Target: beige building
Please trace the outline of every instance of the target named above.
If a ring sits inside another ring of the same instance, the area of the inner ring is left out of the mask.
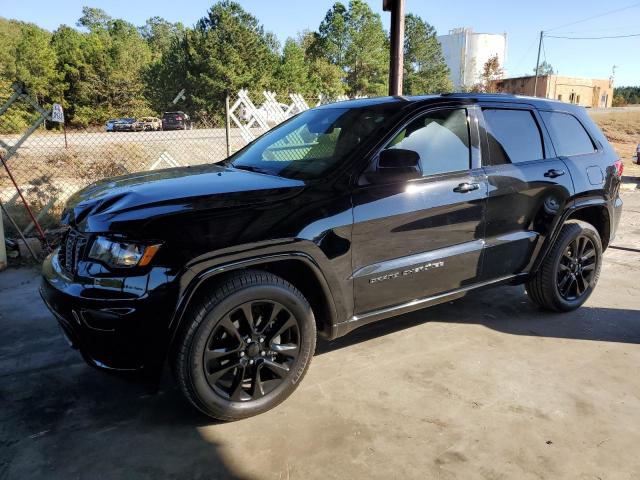
[[[556,75],[538,76],[537,96],[566,102],[588,107],[611,107],[613,98],[613,80],[607,79],[596,79],[576,77],[567,77]],[[520,77],[495,80],[492,83],[493,89],[497,92],[531,96],[534,95],[535,76]]]

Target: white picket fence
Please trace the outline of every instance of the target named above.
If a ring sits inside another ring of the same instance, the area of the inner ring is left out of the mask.
[[[281,122],[294,115],[310,108],[334,101],[341,101],[350,99],[345,95],[332,99],[321,95],[310,104],[301,94],[292,93],[288,95],[288,104],[278,100],[275,92],[263,91],[264,100],[259,106],[250,98],[248,90],[242,89],[238,93],[234,102],[230,104],[228,113],[230,122],[238,128],[243,139],[248,143]]]

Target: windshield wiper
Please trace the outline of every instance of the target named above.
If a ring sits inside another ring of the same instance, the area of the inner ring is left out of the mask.
[[[232,162],[231,166],[236,169],[249,171],[257,173],[265,174],[270,175],[277,175],[273,172],[269,170],[254,166],[250,165],[234,165]]]

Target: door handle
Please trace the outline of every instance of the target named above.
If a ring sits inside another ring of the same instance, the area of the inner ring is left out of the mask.
[[[477,183],[460,183],[458,186],[453,189],[454,192],[461,193],[466,193],[475,190],[479,189],[479,184]]]
[[[546,177],[551,178],[555,178],[561,176],[565,174],[565,171],[563,170],[551,169],[544,173],[545,178]]]

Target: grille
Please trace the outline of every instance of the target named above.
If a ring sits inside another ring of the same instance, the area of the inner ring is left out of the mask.
[[[62,242],[58,254],[58,259],[61,266],[66,272],[72,275],[76,273],[79,260],[81,260],[88,240],[85,236],[74,230],[69,230]]]

